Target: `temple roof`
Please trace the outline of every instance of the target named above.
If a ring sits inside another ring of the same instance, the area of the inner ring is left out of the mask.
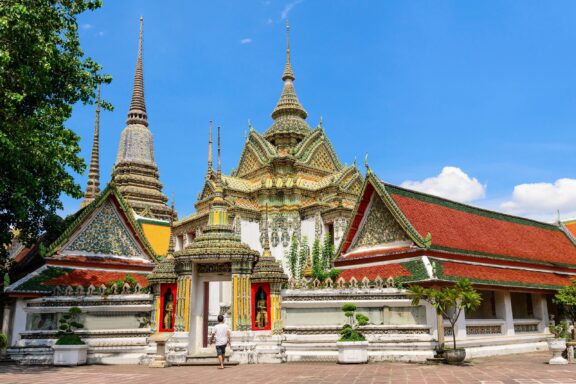
[[[114,183],[110,182],[101,194],[95,198],[93,202],[75,214],[73,220],[66,229],[47,249],[44,254],[45,257],[59,257],[59,253],[73,245],[78,257],[92,256],[91,257],[111,256],[104,252],[100,254],[94,253],[91,249],[107,249],[111,246],[129,252],[139,253],[141,249],[150,260],[157,260],[157,255],[153,250],[127,203],[117,189]],[[122,243],[119,239],[120,234],[126,244]],[[136,243],[132,242],[131,237],[135,239]],[[126,227],[128,232],[123,231]],[[124,257],[129,255],[120,255]]]
[[[352,219],[341,246],[339,260],[343,262],[350,258],[365,257],[382,257],[382,252],[395,247],[409,247],[399,252],[412,252],[414,247],[431,252],[474,257],[475,259],[500,260],[576,268],[576,245],[573,240],[560,226],[514,216],[475,207],[384,183],[369,171]],[[365,234],[367,230],[372,230],[361,220],[370,213],[375,220],[374,225],[380,225],[380,232],[376,235]],[[379,242],[377,237],[381,235],[388,230],[389,238]],[[368,240],[361,242],[357,240],[361,234]]]
[[[432,283],[436,284],[456,282],[464,278],[470,280],[475,286],[494,287],[511,287],[542,290],[556,290],[571,283],[576,277],[576,273],[560,273],[556,271],[532,270],[524,268],[496,265],[492,265],[422,256],[421,257],[389,262],[385,264],[371,265],[356,267],[338,267],[343,268],[339,278],[343,284],[351,285],[354,280],[359,286],[366,278],[373,286],[377,280],[385,281],[390,277],[394,278],[396,282],[408,285],[412,283],[426,284]]]
[[[148,275],[148,280],[151,284],[168,283],[172,283],[176,282],[177,276],[175,272],[175,262],[174,258],[172,254],[168,254],[167,256],[158,263],[150,275]]]
[[[83,294],[92,285],[95,289],[94,294],[99,294],[98,289],[103,285],[109,288],[112,283],[125,280],[127,276],[132,277],[142,289],[148,286],[148,282],[144,273],[136,271],[111,271],[72,267],[62,267],[45,265],[26,276],[8,287],[6,291],[10,294],[24,293],[45,295],[48,294],[58,294],[57,289],[61,290],[60,294],[65,294],[64,290],[68,287],[76,288],[81,287]],[[75,290],[73,294],[77,296],[78,292]]]
[[[284,83],[282,92],[279,100],[272,114],[274,121],[273,125],[265,132],[264,137],[268,140],[274,143],[280,138],[285,137],[291,137],[297,142],[307,135],[311,129],[306,122],[307,113],[300,103],[296,94],[293,82],[295,78],[291,65],[290,58],[289,26],[287,24],[287,38],[286,61],[285,68],[282,77]]]

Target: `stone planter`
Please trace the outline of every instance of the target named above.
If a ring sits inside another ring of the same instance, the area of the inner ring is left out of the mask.
[[[548,341],[549,348],[552,352],[553,356],[549,361],[549,364],[555,365],[560,364],[567,364],[568,360],[564,359],[562,356],[563,351],[566,349],[566,339],[553,339]]]
[[[447,363],[450,364],[460,364],[464,361],[466,356],[466,352],[464,348],[458,348],[456,349],[449,349],[444,351],[444,357]]]
[[[368,341],[358,341],[356,342],[337,342],[338,354],[338,363],[343,364],[363,364],[368,362],[368,354],[367,350],[369,343]]]
[[[87,352],[88,346],[85,344],[81,345],[53,345],[52,347],[54,350],[54,359],[53,364],[56,365],[70,366],[81,365],[86,364],[87,358]]]

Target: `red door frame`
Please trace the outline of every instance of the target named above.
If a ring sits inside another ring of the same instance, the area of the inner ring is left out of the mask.
[[[251,286],[251,298],[252,298],[251,302],[253,307],[251,313],[252,311],[252,330],[271,330],[271,319],[270,296],[270,283],[253,283]],[[264,328],[260,328],[256,327],[256,304],[255,296],[258,291],[259,287],[262,287],[267,297],[266,302],[267,300],[267,326]]]
[[[160,312],[159,323],[160,323],[158,328],[160,332],[174,332],[174,324],[176,308],[177,286],[175,283],[170,283],[168,284],[161,284],[160,301]],[[173,304],[172,323],[173,327],[169,329],[164,328],[164,296],[169,287],[172,291],[173,297]]]

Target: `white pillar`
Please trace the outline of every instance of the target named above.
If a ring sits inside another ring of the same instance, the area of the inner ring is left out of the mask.
[[[465,339],[467,335],[466,330],[466,321],[465,312],[466,311],[462,310],[459,317],[456,322],[455,325],[455,329],[452,331],[455,332],[457,340],[458,339]]]
[[[539,319],[540,321],[538,325],[538,332],[544,333],[547,332],[548,322],[548,310],[547,305],[546,296],[542,294],[532,294],[533,311],[535,318]]]
[[[437,316],[435,308],[431,306],[428,302],[422,302],[420,303],[424,306],[426,313],[426,322],[428,327],[430,327],[431,332],[433,339],[438,340],[438,329]]]
[[[8,340],[8,345],[10,345],[11,336],[10,333],[10,325],[12,309],[12,303],[7,301],[4,305],[2,327],[0,332],[7,336]]]
[[[189,330],[188,339],[188,355],[196,354],[198,350],[197,346],[198,342],[198,322],[197,316],[198,310],[202,311],[202,306],[201,296],[198,295],[202,289],[201,285],[199,284],[198,277],[197,266],[194,262],[192,265],[192,272],[190,280],[190,290],[189,295],[190,299],[189,306],[189,323],[188,332]]]
[[[501,291],[495,291],[496,307],[496,314],[498,318],[504,320],[505,322],[502,330],[502,334],[508,336],[513,336],[515,335],[512,309],[511,296],[509,292]]]

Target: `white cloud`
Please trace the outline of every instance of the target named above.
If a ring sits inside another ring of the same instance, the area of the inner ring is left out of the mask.
[[[82,24],[80,28],[83,30],[89,30],[93,28],[93,25],[88,23],[84,24]]]
[[[273,19],[272,18],[268,18],[266,22],[267,25],[270,25],[274,23]]]
[[[281,13],[281,19],[284,20],[289,16],[289,14],[295,6],[303,2],[303,0],[296,0],[285,5],[285,6]]]
[[[481,184],[477,179],[469,176],[458,167],[445,166],[439,175],[425,179],[421,181],[406,181],[401,184],[402,187],[419,191],[430,194],[465,203],[480,199],[484,197],[486,192],[486,186]]]
[[[105,33],[104,31],[99,31],[96,35],[96,36],[101,37],[102,37],[106,34]]]
[[[557,180],[553,183],[529,183],[517,185],[514,188],[511,200],[503,202],[500,206],[501,209],[512,214],[525,216],[540,220],[549,221],[554,221],[557,217],[557,210],[559,210],[563,219],[576,216],[576,179],[563,178]]]
[[[252,43],[252,39],[250,38],[244,38],[240,40],[240,44],[248,44]]]

